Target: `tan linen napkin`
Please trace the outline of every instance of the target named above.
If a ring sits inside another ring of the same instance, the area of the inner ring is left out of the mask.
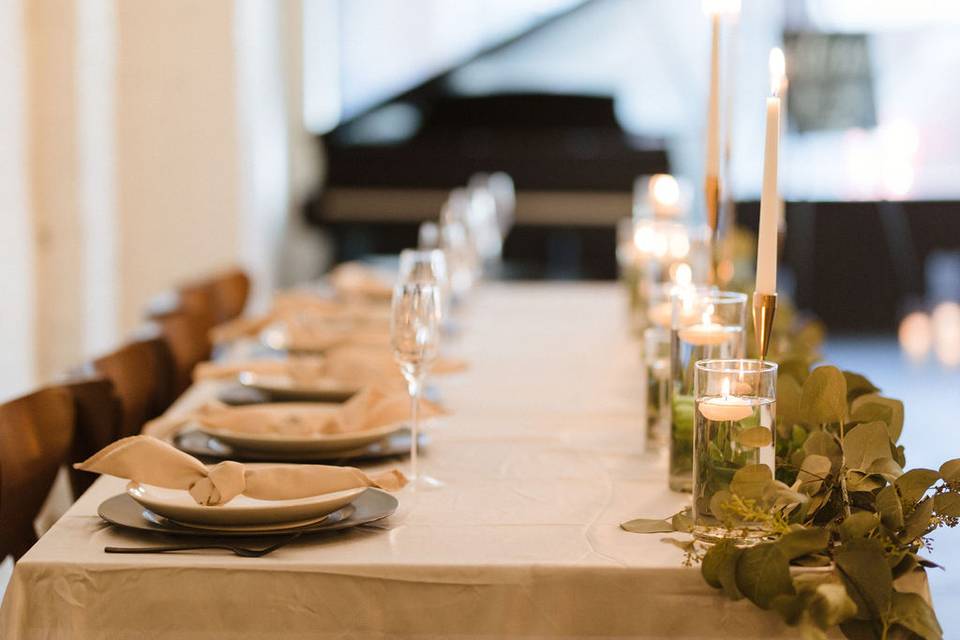
[[[212,429],[253,435],[270,434],[305,437],[360,432],[403,421],[412,417],[409,397],[401,391],[387,391],[377,388],[367,388],[336,409],[314,403],[280,403],[231,407],[218,402],[211,402],[191,413],[177,417],[160,417],[146,424],[143,433],[164,439],[171,439],[185,426],[194,422]],[[437,404],[421,399],[420,415],[425,418],[444,415],[445,411]]]
[[[324,355],[330,377],[338,378],[342,375],[349,376],[351,372],[360,371],[376,371],[383,375],[395,372],[399,375],[399,369],[391,350],[369,348],[362,345],[345,345],[329,349]],[[430,374],[441,375],[458,373],[467,370],[467,364],[465,360],[441,356],[435,359],[429,369]]]
[[[358,297],[373,300],[389,300],[392,295],[392,285],[384,279],[382,275],[375,270],[358,262],[347,262],[339,265],[328,274],[328,280],[338,295],[347,298]]]
[[[362,299],[338,300],[323,298],[314,293],[302,291],[292,291],[277,294],[274,299],[270,311],[260,316],[238,318],[216,326],[210,332],[211,342],[218,344],[256,335],[271,325],[294,323],[322,325],[330,328],[389,331],[389,306],[382,304],[374,304]]]
[[[355,488],[376,487],[390,491],[398,490],[406,484],[406,479],[401,472],[394,469],[371,477],[357,468],[331,466],[286,464],[247,466],[237,462],[227,461],[208,467],[195,458],[152,436],[139,435],[124,438],[109,445],[85,461],[74,465],[75,469],[125,478],[144,484],[188,491],[198,504],[210,506],[224,505],[240,493],[261,500],[278,500],[302,498]]]
[[[389,327],[347,327],[315,322],[300,317],[283,323],[282,329],[283,339],[283,346],[286,350],[302,352],[322,352],[340,346],[356,346],[379,347],[389,351],[390,343],[390,334]]]

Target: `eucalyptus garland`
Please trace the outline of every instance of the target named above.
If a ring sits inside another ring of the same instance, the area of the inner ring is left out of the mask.
[[[925,568],[938,566],[918,553],[929,546],[927,536],[941,526],[956,526],[960,520],[960,459],[949,460],[937,469],[905,469],[905,451],[899,441],[905,420],[902,402],[880,395],[880,390],[862,375],[825,365],[810,370],[809,358],[795,357],[782,360],[777,381],[777,461],[775,478],[766,465],[752,465],[736,471],[722,499],[711,504],[730,537],[710,546],[697,541],[670,540],[685,550],[689,563],[699,563],[706,583],[733,599],[745,598],[761,608],[777,612],[787,624],[799,627],[805,639],[825,639],[827,630],[837,627],[852,640],[883,640],[894,637],[939,640],[943,632],[926,597]],[[625,530],[648,533],[690,530],[690,516],[684,511],[669,520],[634,520],[621,525]],[[766,535],[761,543],[742,548],[733,542],[747,522],[754,530],[759,523]]]

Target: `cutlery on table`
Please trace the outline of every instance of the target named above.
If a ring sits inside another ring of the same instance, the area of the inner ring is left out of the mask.
[[[145,547],[125,547],[107,546],[103,549],[107,553],[121,553],[134,554],[161,553],[185,551],[218,549],[230,551],[238,556],[250,558],[257,558],[265,556],[299,538],[302,534],[298,533],[287,537],[267,547],[256,549],[220,543],[183,544]]]

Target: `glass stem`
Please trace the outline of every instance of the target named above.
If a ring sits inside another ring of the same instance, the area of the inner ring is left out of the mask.
[[[421,385],[419,380],[411,382],[409,386],[411,399],[411,419],[412,423],[411,446],[411,467],[412,481],[416,482],[419,476],[418,463],[419,413],[419,406],[421,390]]]

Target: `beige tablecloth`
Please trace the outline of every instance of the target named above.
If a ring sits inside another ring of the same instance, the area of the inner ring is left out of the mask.
[[[454,414],[435,426],[423,461],[426,472],[447,482],[440,491],[400,494],[401,510],[380,526],[300,542],[263,559],[246,559],[218,553],[132,556],[104,555],[103,546],[148,544],[158,539],[115,530],[96,518],[97,504],[122,490],[123,481],[102,477],[17,565],[0,612],[0,634],[8,640],[20,638],[475,638],[513,637],[778,638],[786,632],[775,616],[722,598],[704,584],[697,569],[682,567],[682,552],[653,535],[630,534],[617,528],[621,521],[638,516],[667,516],[683,506],[687,498],[667,491],[663,457],[643,452],[638,353],[624,328],[621,295],[612,285],[490,285],[471,300],[454,353],[470,361],[469,372],[440,381],[443,398]],[[196,385],[171,411],[186,411],[217,391],[215,382]]]

